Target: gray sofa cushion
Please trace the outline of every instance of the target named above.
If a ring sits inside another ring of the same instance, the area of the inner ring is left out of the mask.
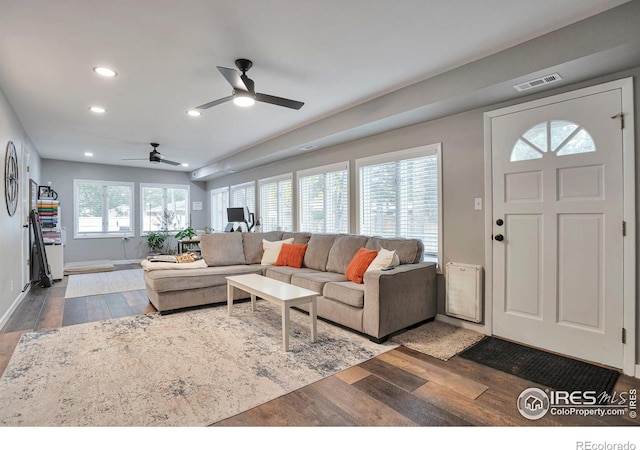
[[[144,277],[146,282],[153,291],[158,292],[181,291],[188,291],[192,289],[205,288],[213,286],[226,286],[228,276],[253,273],[262,274],[262,265],[242,265],[211,267],[198,269],[180,270],[176,269],[158,270],[154,270],[146,272]]]
[[[328,272],[311,272],[309,273],[297,273],[292,276],[290,283],[293,285],[305,288],[322,294],[324,286],[327,282],[338,281],[347,281],[343,274]]]
[[[329,253],[336,236],[335,234],[313,234],[308,243],[308,247],[305,253],[304,260],[304,267],[306,267],[322,271],[326,271],[326,265]]]
[[[359,284],[349,281],[345,282],[330,282],[326,283],[323,289],[323,297],[333,300],[352,306],[360,308],[364,308],[364,291],[365,289],[364,284]]]
[[[380,248],[384,248],[388,250],[395,250],[399,258],[401,264],[410,264],[422,262],[423,258],[424,246],[421,240],[417,239],[389,238],[374,237],[370,237],[365,247],[366,248],[372,250],[380,250]]]
[[[260,264],[264,253],[262,240],[264,239],[271,242],[281,240],[283,232],[278,231],[272,231],[268,232],[260,233],[243,232],[242,235],[245,260],[246,264]]]
[[[326,270],[330,272],[340,273],[344,274],[349,264],[358,250],[366,245],[370,237],[354,235],[338,235],[334,241],[329,253],[326,266]]]
[[[296,268],[285,266],[266,266],[265,275],[266,277],[270,278],[287,283],[290,283],[292,276],[296,274],[303,273],[315,273],[319,272],[313,269],[305,268]]]
[[[311,233],[305,232],[283,232],[282,239],[281,237],[282,240],[287,239],[293,237],[294,239],[294,244],[304,244],[308,243],[311,236]]]
[[[202,235],[200,244],[202,256],[208,266],[212,267],[219,266],[225,266],[241,264],[245,264],[245,258],[243,248],[242,233],[238,232],[230,232],[228,233],[214,233]]]

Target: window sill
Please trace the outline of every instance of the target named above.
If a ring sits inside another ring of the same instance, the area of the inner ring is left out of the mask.
[[[94,235],[74,235],[74,239],[107,239],[111,238],[112,239],[133,238],[136,236],[132,234],[96,234]]]

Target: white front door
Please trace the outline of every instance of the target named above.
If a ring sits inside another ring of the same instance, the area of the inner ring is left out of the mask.
[[[21,289],[24,289],[30,281],[30,240],[29,215],[29,205],[30,201],[29,188],[29,174],[28,170],[29,164],[29,153],[23,144],[20,148],[21,155],[19,155],[20,165],[19,176],[21,205],[19,209],[22,222],[22,227],[21,240],[22,244],[21,255],[22,279],[22,284]]]
[[[619,368],[623,368],[623,155],[621,121],[611,118],[622,111],[621,89],[612,89],[502,115],[491,118],[493,203],[493,335],[582,359]]]

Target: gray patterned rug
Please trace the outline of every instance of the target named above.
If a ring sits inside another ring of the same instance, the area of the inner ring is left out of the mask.
[[[290,351],[282,352],[280,312],[277,307],[265,301],[258,301],[258,311],[253,313],[248,302],[235,305],[232,317],[227,318],[225,305],[163,316],[151,314],[77,325],[23,335],[0,382],[0,424],[14,426],[201,426],[210,424],[244,411],[372,358],[398,346],[392,343],[378,345],[361,336],[318,320],[318,342],[310,343],[309,316],[292,309]]]

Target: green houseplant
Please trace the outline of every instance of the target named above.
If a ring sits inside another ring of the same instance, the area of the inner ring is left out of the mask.
[[[148,245],[150,252],[156,254],[160,253],[166,240],[168,236],[166,232],[160,231],[149,231],[146,236]]]
[[[175,237],[176,239],[187,240],[191,240],[196,234],[192,227],[188,227],[176,233]]]

